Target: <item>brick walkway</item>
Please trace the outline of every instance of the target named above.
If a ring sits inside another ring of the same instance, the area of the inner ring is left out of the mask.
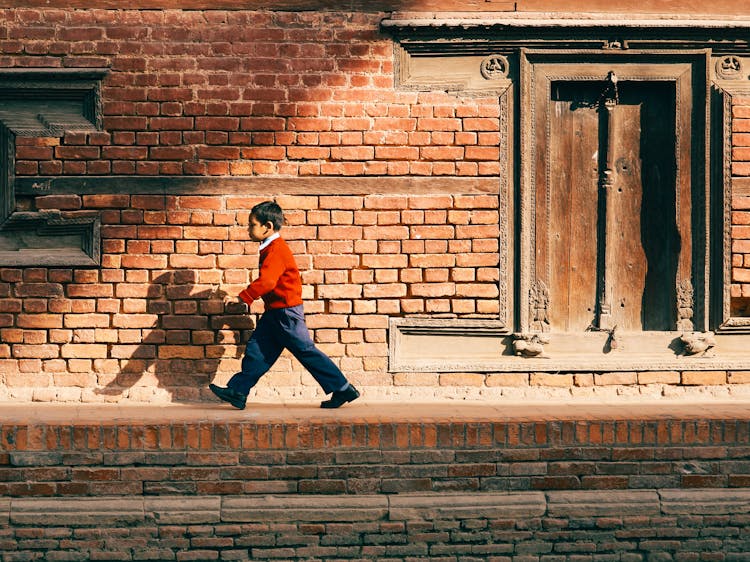
[[[508,402],[491,402],[378,403],[362,400],[335,410],[322,410],[316,404],[250,403],[244,412],[217,402],[198,404],[138,405],[62,404],[39,403],[3,404],[0,408],[0,424],[61,424],[131,423],[196,422],[205,421],[234,423],[249,422],[266,423],[281,422],[288,423],[332,421],[347,423],[473,421],[520,422],[637,420],[642,421],[665,420],[699,420],[720,419],[750,420],[750,398],[743,400],[720,401],[712,398],[705,401],[665,401],[636,402],[631,399],[618,403],[600,403],[589,401],[547,404]]]

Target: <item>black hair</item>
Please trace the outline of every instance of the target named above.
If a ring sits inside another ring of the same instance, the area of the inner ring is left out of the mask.
[[[283,211],[279,205],[273,201],[265,201],[254,206],[251,211],[251,215],[255,217],[259,223],[264,224],[271,222],[275,231],[277,231],[281,229],[285,221]]]

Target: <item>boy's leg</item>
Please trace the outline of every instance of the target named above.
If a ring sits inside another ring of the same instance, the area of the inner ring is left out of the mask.
[[[346,377],[327,355],[318,349],[312,340],[304,318],[303,307],[301,306],[279,309],[283,313],[279,318],[278,328],[282,331],[285,346],[311,374],[327,394],[346,388],[348,384]]]
[[[241,365],[241,371],[232,376],[228,384],[229,388],[244,395],[248,394],[250,390],[258,381],[274,364],[283,350],[283,346],[276,336],[274,326],[275,319],[269,313],[264,313],[259,320],[255,330],[246,345],[245,353]]]

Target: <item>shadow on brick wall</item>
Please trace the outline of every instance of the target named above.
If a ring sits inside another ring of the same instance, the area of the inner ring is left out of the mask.
[[[239,301],[227,300],[227,293],[214,284],[200,283],[198,274],[192,270],[174,270],[163,272],[153,272],[154,278],[140,289],[138,297],[124,299],[122,336],[118,345],[113,346],[112,356],[120,361],[120,371],[102,387],[96,390],[97,394],[136,400],[152,400],[159,395],[177,402],[196,402],[210,395],[207,386],[222,368],[222,363],[240,359],[244,350],[244,344],[254,327],[245,304]],[[225,370],[232,367],[224,365]]]

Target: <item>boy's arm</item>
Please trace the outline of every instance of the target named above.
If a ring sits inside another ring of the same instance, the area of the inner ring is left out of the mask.
[[[284,271],[284,265],[282,257],[271,251],[266,257],[263,262],[260,269],[258,278],[239,293],[239,297],[249,306],[256,300],[274,289]]]

